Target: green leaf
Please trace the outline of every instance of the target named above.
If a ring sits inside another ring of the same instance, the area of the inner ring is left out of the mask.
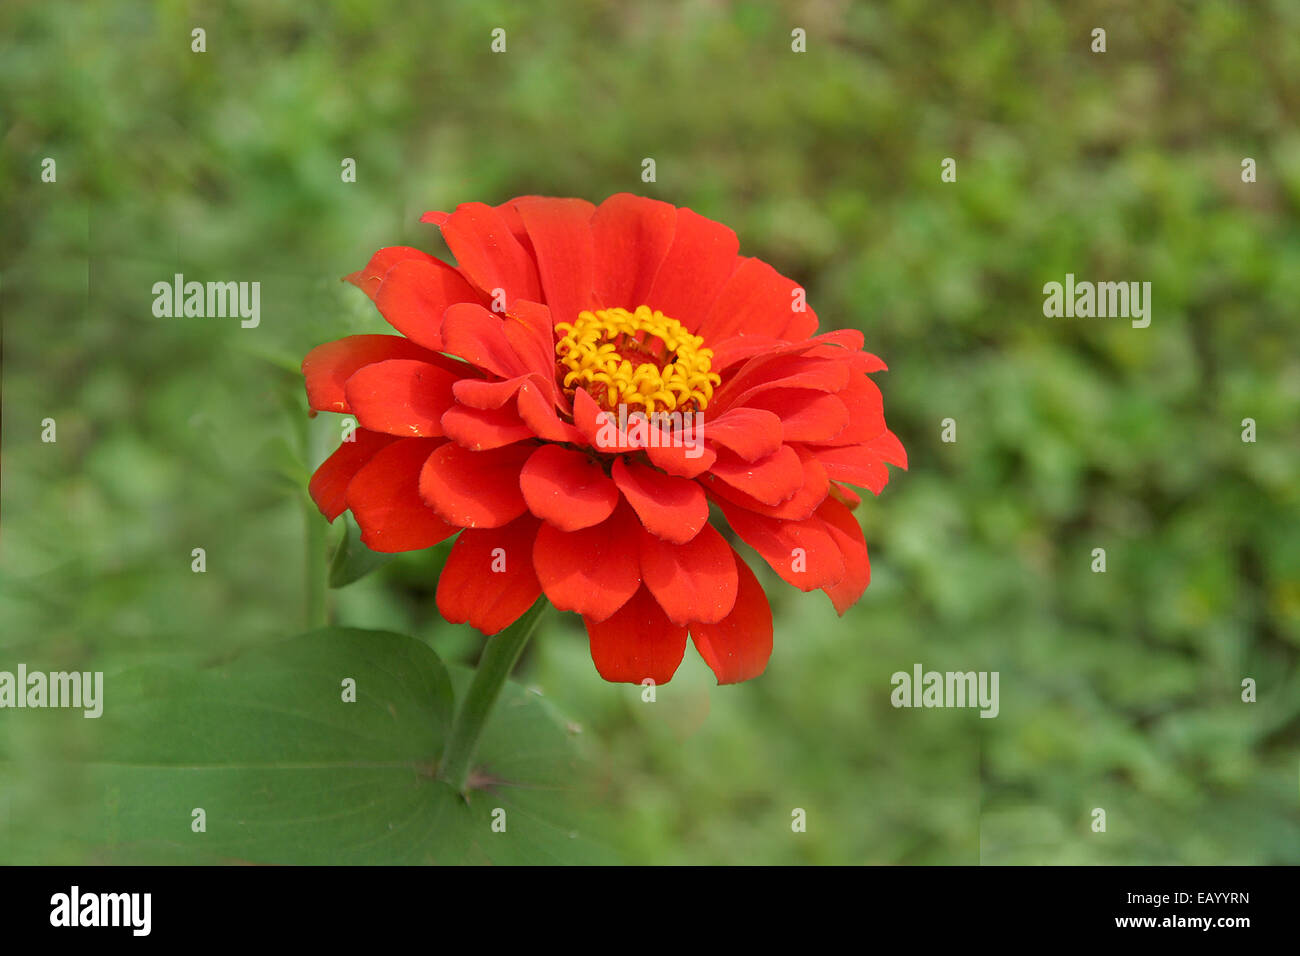
[[[574,823],[573,799],[580,770],[568,732],[543,701],[514,684],[508,685],[484,737],[468,801],[433,776],[452,716],[453,694],[449,673],[431,649],[413,638],[391,633],[335,628],[315,631],[203,669],[156,663],[106,675],[105,715],[94,729],[97,757],[88,767],[93,806],[81,836],[104,862],[347,864],[593,862],[606,856]],[[506,832],[493,832],[494,809],[505,812]],[[344,701],[344,680],[355,680],[355,702]],[[205,832],[194,832],[195,810],[202,808]]]
[[[356,581],[395,558],[394,554],[376,552],[370,549],[361,542],[358,528],[350,514],[345,513],[342,517],[344,525],[344,534],[332,557],[329,570],[329,588],[341,588]]]

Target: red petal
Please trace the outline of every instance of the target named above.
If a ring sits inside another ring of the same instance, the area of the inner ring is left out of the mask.
[[[556,365],[555,344],[551,313],[547,307],[536,303],[520,300],[515,303],[502,322],[502,329],[507,341],[525,368],[539,376],[549,387],[547,393],[553,397],[558,390],[555,384]]]
[[[560,419],[555,410],[555,403],[549,398],[544,396],[542,390],[531,381],[523,383],[517,394],[517,406],[520,417],[534,432],[537,436],[546,440],[581,445],[587,445],[585,437],[575,426]]]
[[[729,337],[721,341],[711,341],[707,344],[714,352],[715,359],[713,366],[715,371],[735,361],[735,356],[744,359],[748,364],[741,371],[748,374],[779,358],[806,355],[849,363],[856,371],[863,372],[870,356],[856,351],[863,343],[863,333],[854,329],[840,329],[823,333],[812,338],[792,342],[763,336],[742,334]],[[717,358],[725,352],[725,360]]]
[[[708,471],[718,456],[703,443],[703,419],[694,419],[689,436],[684,437],[665,432],[649,421],[637,421],[624,432],[613,412],[604,411],[584,389],[578,389],[573,396],[573,423],[594,449],[605,454],[622,454],[644,451],[652,464],[673,475],[690,479]]]
[[[586,390],[579,387],[575,392],[573,402],[574,425],[580,431],[591,446],[598,451],[609,454],[638,451],[642,446],[632,444],[625,433],[619,429],[616,416],[602,409]]]
[[[869,489],[878,496],[889,481],[888,469],[880,459],[859,446],[851,446],[846,448],[824,449],[818,453],[830,478]]]
[[[621,429],[616,415],[602,409],[584,389],[578,388],[573,403],[574,424],[595,450],[608,454],[628,453],[643,450],[653,464],[672,475],[693,478],[709,470],[717,455],[703,444],[703,419],[693,419],[689,434],[676,436],[659,428],[652,421],[630,426],[626,432]]]
[[[781,335],[783,339],[793,342],[806,340],[815,334],[818,326],[818,319],[814,311],[809,307],[802,311],[792,311],[789,321]]]
[[[550,198],[534,195],[518,196],[494,207],[506,223],[511,232],[533,259],[536,258],[531,241],[518,210],[518,205],[523,202],[541,199]]]
[[[444,618],[453,623],[466,622],[486,634],[494,634],[513,623],[535,602],[541,592],[532,563],[532,547],[539,523],[532,516],[525,515],[498,529],[465,529],[454,544],[439,578],[436,598],[438,607]]]
[[[388,271],[400,262],[408,260],[429,261],[437,261],[434,257],[418,249],[404,246],[395,246],[381,249],[375,253],[363,268],[344,277],[344,279],[362,289],[373,301],[380,285]]]
[[[840,616],[862,596],[870,581],[870,568],[866,544],[861,527],[849,508],[833,499],[826,499],[817,511],[817,517],[823,521],[827,530],[838,547],[846,568],[844,577],[838,582],[824,588]]]
[[[390,324],[413,341],[432,350],[442,350],[440,330],[443,314],[447,307],[458,302],[480,302],[479,294],[458,271],[445,263],[431,257],[427,259],[408,259],[393,266],[383,279],[374,298],[377,308]]]
[[[494,449],[535,437],[535,432],[521,420],[513,407],[507,406],[497,409],[481,409],[455,404],[441,416],[441,427],[446,435],[461,446],[473,451],[484,451]]]
[[[636,513],[646,530],[669,542],[680,544],[691,540],[708,522],[708,503],[702,488],[697,482],[663,473],[644,464],[620,457],[615,459],[612,469],[612,478]]]
[[[651,463],[672,475],[687,478],[694,478],[708,471],[716,461],[716,453],[703,445],[703,423],[699,422],[692,441],[692,448],[675,442],[669,434],[651,426],[651,440],[645,451]],[[659,439],[653,437],[657,432]]]
[[[893,432],[887,430],[864,443],[870,449],[881,456],[884,461],[907,470],[908,465],[907,454],[901,442]]]
[[[501,318],[479,305],[463,303],[450,306],[443,315],[441,331],[444,350],[503,378],[510,379],[526,374],[529,370],[507,338]]]
[[[528,443],[518,443],[491,450],[470,451],[455,443],[446,443],[430,456],[419,476],[419,492],[422,498],[446,520],[458,526],[488,528],[500,527],[527,511],[519,486],[519,470],[535,446]]]
[[[719,505],[732,528],[739,537],[754,548],[784,580],[805,592],[835,584],[844,577],[846,570],[839,548],[822,521],[815,516],[799,521],[789,521],[763,516],[720,500]]]
[[[780,449],[782,442],[782,428],[780,418],[770,411],[746,408],[733,408],[705,425],[705,436],[711,441],[728,449],[747,461],[754,461],[768,456]]]
[[[520,488],[531,512],[562,531],[573,531],[599,524],[609,517],[619,500],[618,488],[600,466],[580,452],[548,443],[536,449],[520,472]]]
[[[558,609],[575,611],[596,620],[604,620],[625,604],[637,590],[641,582],[637,538],[644,533],[630,509],[620,506],[604,523],[567,533],[545,523],[540,528],[533,551],[534,568],[548,598]]]
[[[766,391],[750,399],[747,407],[765,409],[777,415],[781,421],[783,438],[787,442],[816,442],[829,441],[841,434],[849,423],[849,412],[838,396],[808,389],[782,389]]]
[[[397,441],[380,450],[356,475],[346,490],[347,502],[361,529],[361,542],[372,550],[382,552],[401,552],[426,548],[456,533],[459,529],[443,521],[422,500],[418,490],[421,468],[440,445],[440,439],[406,438]]]
[[[790,446],[784,445],[775,452],[755,462],[748,462],[728,452],[721,452],[710,473],[740,491],[751,496],[766,505],[776,505],[788,499],[804,485],[804,467],[798,455]]]
[[[692,638],[699,652],[715,675],[719,684],[735,683],[759,676],[765,669],[773,648],[773,620],[769,604],[762,588],[753,572],[741,558],[732,551],[738,575],[738,586],[735,604],[730,614],[717,623],[693,623],[690,628]]]
[[[814,453],[800,447],[795,447],[803,468],[803,484],[793,495],[774,506],[765,504],[758,500],[731,487],[724,482],[707,479],[710,493],[761,515],[788,520],[803,520],[813,514],[829,492],[829,481],[825,469],[816,458]]]
[[[724,285],[698,332],[709,341],[721,341],[742,333],[784,339],[784,333],[795,315],[794,308],[798,301],[793,294],[799,288],[798,284],[780,274],[768,264],[756,258],[747,258],[741,260]],[[817,324],[816,314],[807,309],[802,325],[806,328],[809,320],[814,331]],[[806,332],[798,338],[808,337]]]
[[[656,685],[665,684],[671,680],[685,653],[687,627],[675,625],[668,619],[648,591],[642,588],[616,613],[602,621],[584,616],[593,660],[598,671],[606,681],[640,684],[648,680]]]
[[[522,375],[503,380],[463,379],[455,383],[453,392],[456,402],[469,407],[480,409],[499,409],[507,405],[527,379],[527,376]]]
[[[516,202],[515,206],[533,244],[545,300],[555,321],[572,322],[581,311],[599,307],[593,298],[594,248],[590,222],[594,206],[585,200],[547,198]]]
[[[851,509],[856,508],[861,502],[861,497],[849,487],[831,481],[829,494],[842,503]]]
[[[529,253],[519,241],[501,212],[481,202],[460,204],[441,226],[442,235],[456,259],[460,272],[487,295],[492,298],[498,288],[505,291],[507,309],[517,297],[537,302],[543,301],[535,263]]]
[[[421,361],[406,359],[393,359],[364,366],[348,379],[345,388],[347,403],[363,428],[404,437],[437,437],[444,434],[439,420],[447,409],[453,405],[452,386],[458,379],[452,371]]]
[[[513,236],[519,240],[519,244],[536,264],[537,256],[533,251],[533,240],[528,238],[528,231],[524,227],[524,220],[519,218],[519,211],[516,207],[520,200],[540,199],[544,196],[517,196],[497,206],[493,207]]]
[[[827,332],[809,339],[802,344],[813,346],[806,354],[843,361],[847,360],[853,363],[855,370],[862,371],[873,357],[861,352],[866,338],[859,329],[839,329]]]
[[[400,336],[378,335],[355,335],[320,345],[310,351],[303,361],[302,366],[310,407],[322,411],[346,412],[350,411],[345,394],[345,384],[352,375],[363,366],[391,359],[416,359],[426,361],[437,361],[439,356]]]
[[[677,212],[677,223],[672,245],[665,256],[647,296],[646,304],[679,321],[693,331],[698,330],[722,288],[736,267],[739,242],[734,231],[687,208],[679,208]]]
[[[606,306],[633,309],[649,301],[649,292],[675,234],[677,217],[675,208],[666,202],[621,193],[610,197],[597,208],[590,221],[594,244],[594,284],[597,297]]]
[[[787,344],[783,340],[769,337],[740,334],[719,342],[709,341],[708,346],[713,353],[712,368],[713,372],[719,372],[737,363],[765,353],[769,353]]]
[[[671,621],[678,624],[719,621],[731,611],[736,599],[737,573],[730,546],[716,529],[707,524],[692,540],[683,544],[673,544],[645,531],[640,534],[641,577]]]
[[[712,405],[722,409],[747,405],[750,399],[767,390],[778,388],[805,388],[834,393],[844,388],[850,379],[850,368],[847,362],[797,355],[784,355],[774,358],[763,356],[753,359],[743,367],[715,393]]]
[[[354,432],[352,441],[344,441],[317,469],[310,480],[308,488],[310,495],[322,513],[331,522],[347,509],[346,494],[348,485],[359,470],[380,450],[395,440],[392,436],[366,430],[362,428]]]
[[[850,420],[845,428],[830,439],[822,439],[823,443],[840,446],[863,443],[880,435],[886,427],[880,390],[873,381],[862,374],[853,375],[844,389],[834,395],[845,407]]]

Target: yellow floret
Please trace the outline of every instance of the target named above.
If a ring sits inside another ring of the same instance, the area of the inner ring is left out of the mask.
[[[662,410],[704,410],[721,378],[711,370],[712,350],[703,347],[703,338],[689,332],[680,322],[642,304],[633,312],[620,308],[581,312],[573,323],[557,323],[555,328],[561,337],[554,348],[560,365],[567,370],[562,380],[566,390],[582,386],[611,411],[621,404],[642,409],[648,414]],[[643,358],[658,358],[654,361],[634,361]]]

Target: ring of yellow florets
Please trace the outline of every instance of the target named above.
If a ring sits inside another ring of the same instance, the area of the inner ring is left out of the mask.
[[[711,371],[712,351],[703,347],[703,338],[689,332],[680,322],[644,305],[632,312],[619,308],[580,312],[573,323],[557,323],[555,328],[561,337],[554,346],[563,386],[567,391],[582,387],[603,407],[614,412],[620,405],[639,408],[649,415],[657,411],[696,411],[705,409],[721,377]]]

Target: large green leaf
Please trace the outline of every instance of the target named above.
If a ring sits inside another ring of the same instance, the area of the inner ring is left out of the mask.
[[[570,807],[581,772],[568,733],[544,701],[513,684],[507,686],[484,736],[468,801],[433,776],[453,710],[452,677],[431,649],[410,637],[390,633],[335,628],[316,631],[203,668],[156,663],[108,675],[105,714],[95,729],[99,754],[89,769],[94,805],[84,838],[102,850],[102,860],[121,862],[247,862],[312,864],[583,862],[605,860],[605,852],[574,824]],[[356,681],[356,702],[343,701],[343,681]],[[204,810],[206,832],[194,832],[192,811]],[[505,832],[493,832],[496,809],[504,810]]]

